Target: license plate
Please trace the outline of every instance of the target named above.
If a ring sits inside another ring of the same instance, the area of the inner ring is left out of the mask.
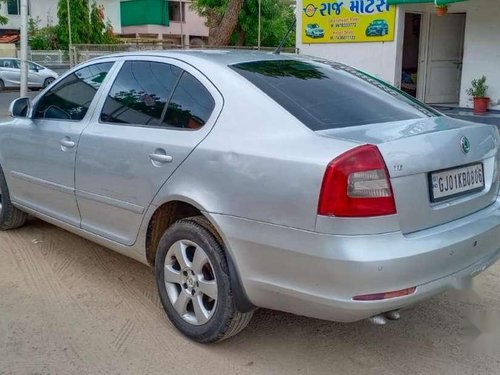
[[[430,173],[429,177],[430,183],[430,188],[431,202],[437,202],[463,195],[481,191],[483,190],[485,185],[484,180],[484,168],[482,163],[478,163],[471,165],[434,172]]]

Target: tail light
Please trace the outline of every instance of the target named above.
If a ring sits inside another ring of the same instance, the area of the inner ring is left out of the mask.
[[[345,217],[364,217],[390,215],[396,213],[395,203],[387,169],[384,161],[377,147],[373,145],[364,145],[355,148],[341,155],[329,163],[325,173],[320,194],[318,209],[318,215]]]

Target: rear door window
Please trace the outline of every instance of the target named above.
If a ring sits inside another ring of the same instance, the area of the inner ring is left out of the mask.
[[[101,121],[111,123],[130,124],[148,126],[159,126],[164,115],[166,105],[182,73],[181,69],[173,65],[164,63],[144,61],[126,61],[115,80],[106,100],[101,115]]]
[[[254,84],[308,127],[315,131],[363,125],[374,123],[381,123],[437,116],[439,113],[424,105],[388,84],[366,74],[344,65],[313,61],[289,60],[267,60],[231,65],[233,69]]]
[[[190,73],[184,72],[168,105],[164,122],[164,126],[188,129],[199,129],[207,122],[215,106],[215,102],[213,98],[206,88],[194,77]]]
[[[166,63],[142,61],[129,61],[124,64],[113,85],[105,102],[101,115],[101,122],[157,127],[188,129],[194,130],[202,127],[210,116],[215,106],[215,101],[204,85],[189,73],[176,66]]]

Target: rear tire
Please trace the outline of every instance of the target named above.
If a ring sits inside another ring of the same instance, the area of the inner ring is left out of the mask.
[[[177,221],[166,230],[159,243],[155,263],[155,274],[161,301],[165,311],[170,320],[177,329],[190,339],[202,343],[211,343],[220,341],[236,335],[247,326],[254,312],[242,313],[237,310],[230,281],[229,271],[223,245],[208,221],[202,215]]]
[[[4,174],[2,169],[0,167],[0,230],[3,231],[11,229],[15,229],[20,227],[24,225],[27,219],[28,215],[24,212],[20,210],[13,206],[11,201],[9,191],[6,182]]]
[[[4,80],[0,80],[0,92],[3,92],[5,89],[5,85],[3,81]]]

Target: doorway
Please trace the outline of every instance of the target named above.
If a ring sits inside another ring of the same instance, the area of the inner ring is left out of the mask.
[[[401,81],[401,89],[413,97],[417,97],[417,93],[419,74],[419,62],[422,20],[422,15],[417,13],[405,13],[405,21],[403,45],[402,72]]]
[[[430,17],[430,27],[427,60],[427,69],[424,99],[426,103],[435,104],[454,104],[458,105],[459,101],[460,93],[463,59],[465,27],[466,14],[462,13],[455,13],[440,17],[433,14]]]

